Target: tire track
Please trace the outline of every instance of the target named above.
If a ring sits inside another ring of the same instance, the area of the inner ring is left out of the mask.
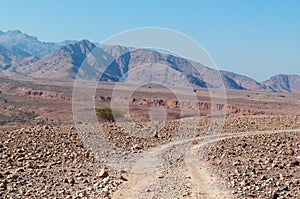
[[[204,159],[206,153],[202,154],[204,147],[212,147],[217,141],[237,137],[241,137],[251,135],[256,135],[282,133],[299,133],[300,129],[293,129],[291,130],[256,131],[251,131],[236,133],[221,134],[220,136],[212,135],[186,139],[175,141],[149,149],[143,153],[142,157],[131,170],[128,181],[114,194],[112,198],[122,199],[143,198],[171,198],[177,195],[177,198],[196,198],[194,199],[205,198],[209,199],[214,198],[235,198],[228,191],[220,186],[217,175],[212,174],[209,167]],[[188,183],[192,183],[192,193],[185,196],[178,195],[182,193],[173,193],[181,190],[175,190],[171,186],[173,183],[174,178],[163,178],[166,182],[162,185],[159,179],[161,176],[166,175],[176,177],[183,173],[191,178],[181,180],[180,184]],[[145,196],[145,192],[147,192],[147,187],[152,187],[156,185],[157,190]],[[161,197],[154,194],[163,192],[165,190],[171,191]],[[171,165],[173,169],[169,169]]]

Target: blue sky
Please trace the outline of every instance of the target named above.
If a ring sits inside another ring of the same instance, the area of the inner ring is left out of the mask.
[[[100,42],[110,36],[129,29],[143,27],[160,27],[173,29],[184,33],[193,38],[207,50],[214,60],[219,68],[249,76],[259,81],[266,79],[275,74],[281,73],[292,74],[300,74],[300,1],[294,0],[281,1],[277,0],[232,0],[182,1],[166,0],[162,1],[156,0],[112,0],[108,1],[92,0],[79,1],[73,0],[45,0],[41,1],[35,0],[20,1],[14,0],[1,1],[0,24],[0,30],[5,31],[13,29],[19,29],[31,35],[37,36],[41,41],[59,41],[67,39],[87,39]]]

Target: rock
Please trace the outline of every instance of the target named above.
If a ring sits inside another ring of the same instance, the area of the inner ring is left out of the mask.
[[[62,181],[65,183],[69,183],[69,182],[68,178],[66,178]]]
[[[48,130],[50,128],[48,127],[50,126],[46,125],[42,127],[44,128],[42,129]]]
[[[23,169],[25,168],[20,167],[22,168],[19,168],[15,171],[18,173],[26,171]]]
[[[106,184],[109,182],[110,178],[108,175],[107,177],[103,178],[102,181],[105,185]]]
[[[101,169],[100,172],[99,171],[96,175],[97,178],[104,178],[108,176],[108,172],[104,169]]]
[[[11,180],[18,179],[19,176],[16,174],[11,174],[7,176],[7,179],[13,179]]]
[[[271,198],[274,199],[278,199],[280,197],[278,193],[275,192],[275,194],[274,192]]]
[[[279,187],[278,190],[280,192],[284,191],[288,191],[288,186],[282,185],[284,186]]]
[[[0,183],[0,189],[6,190],[7,188],[7,181],[4,181]]]
[[[262,175],[261,178],[261,180],[266,180],[267,179],[265,175]]]
[[[108,196],[109,195],[108,192],[102,191],[100,194],[100,196],[104,198]]]
[[[300,161],[296,160],[297,161],[294,161],[290,164],[293,166],[300,166]]]
[[[11,172],[7,170],[7,171],[4,172],[4,175],[10,175],[11,173]]]
[[[81,191],[78,193],[78,197],[80,197],[81,198],[86,196],[86,191]]]
[[[69,180],[70,185],[71,184],[75,184],[75,180],[72,176]]]
[[[240,165],[240,161],[239,160],[235,162],[233,162],[232,166],[236,166]]]
[[[136,145],[135,143],[132,147],[132,149],[139,150],[143,148],[139,145],[137,143]]]
[[[116,178],[116,179],[126,181],[128,181],[128,179],[121,174],[119,174]]]

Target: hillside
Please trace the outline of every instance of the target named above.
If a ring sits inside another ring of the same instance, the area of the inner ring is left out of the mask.
[[[5,32],[0,32],[0,65],[1,73],[10,77],[14,76],[54,80],[74,80],[80,67],[89,54],[95,49],[97,53],[97,66],[93,64],[90,65],[82,71],[85,79],[98,79],[101,81],[114,82],[119,81],[141,83],[151,83],[155,82],[164,84],[168,86],[188,86],[205,88],[210,87],[221,87],[223,83],[226,89],[265,91],[300,93],[300,76],[296,75],[276,75],[267,80],[262,82],[258,82],[251,78],[231,72],[223,71],[219,71],[189,60],[169,54],[160,53],[154,50],[146,49],[137,49],[121,46],[105,46],[100,48],[95,44],[87,40],[77,42],[73,40],[66,40],[62,42],[55,43],[47,42],[41,42],[37,38],[18,31],[9,31]],[[91,58],[86,63],[90,64]],[[103,71],[107,64],[107,69]],[[222,78],[223,82],[218,81]]]

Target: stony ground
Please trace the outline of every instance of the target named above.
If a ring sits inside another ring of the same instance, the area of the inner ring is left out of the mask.
[[[124,174],[111,172],[89,154],[78,137],[72,126],[62,126],[58,127],[44,126],[37,126],[8,131],[0,131],[0,198],[105,198],[109,198],[110,193],[114,191],[125,179]]]
[[[213,148],[208,157],[209,161],[215,168],[217,172],[225,181],[226,186],[239,198],[300,198],[300,137],[299,133],[276,133],[278,134],[257,135],[234,138],[219,141],[217,145]]]
[[[192,185],[196,183],[193,174],[198,171],[187,172],[194,168],[188,168],[182,158],[174,158],[172,151],[158,149],[163,160],[171,162],[165,165],[170,165],[171,169],[149,176],[148,183],[154,177],[156,183],[150,185],[141,183],[148,177],[141,174],[138,178],[125,171],[116,171],[106,167],[105,162],[98,161],[83,145],[82,136],[77,134],[74,126],[70,125],[53,126],[37,125],[11,130],[0,130],[0,198],[112,198],[115,192],[126,194],[120,187],[127,187],[125,191],[132,190],[134,186],[141,185],[140,198],[158,198],[157,194],[163,198],[167,195],[178,198],[196,198]],[[262,135],[233,138],[229,138],[218,143],[209,155],[210,163],[214,165],[215,170],[220,172],[221,179],[225,179],[227,186],[235,196],[242,198],[246,197],[271,197],[276,198],[277,194],[283,197],[299,197],[299,173],[299,156],[299,139],[298,134],[277,134],[275,135]],[[149,124],[143,123],[133,126],[129,124],[119,126],[114,124],[106,124],[102,126],[106,133],[106,138],[119,147],[128,151],[130,155],[142,154],[153,148],[166,145],[180,136],[177,131],[180,125],[179,121],[169,121],[160,129],[159,124],[153,123]],[[223,129],[223,134],[250,131],[262,131],[284,129],[300,129],[300,116],[231,116],[226,119]],[[205,135],[210,123],[210,117],[188,118],[183,126],[187,135],[184,135],[182,139],[189,138],[190,132],[194,133],[196,138]],[[190,128],[194,123],[196,119],[199,123],[196,131]],[[140,133],[147,133],[139,138],[135,135]],[[130,133],[123,132],[131,129]]]

